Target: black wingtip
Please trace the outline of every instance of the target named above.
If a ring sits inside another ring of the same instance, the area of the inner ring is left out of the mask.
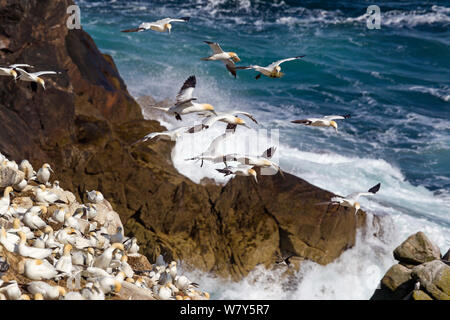
[[[380,190],[381,184],[382,183],[378,183],[378,184],[370,189],[369,190],[368,192],[371,193],[375,194]]]
[[[351,115],[349,114],[345,115],[342,116],[346,119],[352,118],[351,117]]]
[[[187,22],[189,22],[191,18],[192,17],[181,17],[183,18],[179,18]]]
[[[302,55],[300,56],[295,57],[298,59],[306,57],[306,55]]]

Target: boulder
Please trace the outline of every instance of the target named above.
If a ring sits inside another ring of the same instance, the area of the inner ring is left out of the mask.
[[[423,232],[419,232],[413,235],[412,235],[399,246],[395,249],[394,254],[394,258],[397,260],[407,264],[417,265],[434,260],[440,259],[440,251],[438,247],[433,243],[429,240]]]
[[[390,268],[382,279],[381,283],[393,292],[399,289],[404,292],[406,292],[405,295],[411,290],[413,286],[411,273],[412,271],[406,267],[400,264],[396,264]],[[402,293],[399,294],[402,295]]]
[[[412,269],[412,277],[420,282],[421,287],[425,289],[433,298],[440,300],[450,300],[450,267],[446,265],[446,264],[439,260],[435,260],[419,265]]]
[[[446,253],[442,258],[442,259],[446,261],[450,261],[450,248]]]
[[[413,295],[414,296],[412,296],[414,300],[433,300],[430,296],[423,291],[421,290],[414,290]]]
[[[15,170],[9,167],[0,167],[0,188],[4,188],[9,186],[13,186],[19,183],[24,179],[25,175],[24,173],[19,170]]]

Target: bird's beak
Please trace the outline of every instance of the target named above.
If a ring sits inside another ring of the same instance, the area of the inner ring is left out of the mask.
[[[258,184],[258,181],[257,176],[254,176],[254,178],[257,184]]]
[[[54,173],[53,169],[50,167],[49,166],[49,170],[53,173]],[[45,90],[45,87],[44,88]]]
[[[14,80],[17,80],[17,72],[16,71],[12,69],[10,72],[10,73],[14,78]]]
[[[241,59],[239,57],[235,56],[234,58],[233,56],[233,61],[236,62],[236,63],[241,61]]]

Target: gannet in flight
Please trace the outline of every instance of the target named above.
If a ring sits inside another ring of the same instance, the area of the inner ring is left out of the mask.
[[[236,118],[236,115],[243,115],[247,117],[253,121],[254,123],[258,124],[258,122],[255,117],[251,114],[247,112],[235,110],[234,111],[226,112],[220,112],[216,113],[216,116],[227,116],[228,119],[232,119]],[[236,129],[238,124],[235,124],[226,120],[217,120],[219,121],[228,123],[228,125],[226,129],[227,131],[230,130],[234,133]],[[205,116],[203,117],[208,118],[204,121],[205,125],[208,119],[212,118],[212,113],[208,111],[206,112],[200,113],[200,115]],[[251,128],[246,125],[244,125],[248,128]],[[215,121],[211,120],[213,124]],[[243,125],[245,124],[240,124]]]
[[[353,193],[345,197],[333,197],[330,202],[319,203],[319,205],[324,204],[328,204],[337,205],[349,208],[355,208],[355,215],[356,215],[360,208],[360,204],[358,201],[359,197],[364,196],[371,196],[377,193],[380,189],[381,183],[380,183],[368,190],[368,192],[357,193]]]
[[[196,76],[190,76],[185,82],[178,94],[176,98],[176,102],[174,106],[169,108],[157,107],[152,107],[154,108],[175,116],[177,120],[182,121],[181,115],[200,112],[209,111],[216,115],[213,105],[207,104],[202,104],[194,102],[198,99],[193,97],[193,93],[195,89],[196,85]]]
[[[266,67],[262,67],[257,65],[253,65],[246,67],[236,67],[236,69],[243,70],[253,69],[261,74],[256,75],[256,79],[258,79],[263,75],[264,75],[271,78],[281,78],[285,74],[281,72],[281,68],[280,66],[282,63],[290,61],[299,59],[305,57],[304,54],[303,56],[299,56],[292,58],[283,59],[275,62]]]
[[[163,32],[168,31],[170,35],[172,27],[171,23],[174,22],[188,22],[190,19],[190,17],[183,17],[181,18],[167,18],[159,20],[155,22],[146,23],[142,23],[138,28],[131,29],[120,31],[123,32],[127,33],[134,32],[141,32],[149,30],[155,30],[153,31]]]
[[[182,134],[187,132],[188,128],[189,127],[181,127],[176,129],[163,132],[156,132],[148,134],[148,135],[134,143],[133,144],[133,145],[150,140],[156,138],[156,140],[176,141]]]
[[[19,80],[28,82],[32,82],[32,87],[33,91],[37,91],[37,84],[40,84],[44,89],[45,90],[46,89],[45,85],[45,81],[41,78],[41,76],[48,75],[54,75],[61,74],[61,72],[49,71],[44,71],[32,73],[28,73],[28,72],[20,68],[16,68],[17,71],[19,71],[20,75],[18,78]],[[37,83],[34,86],[33,83]]]
[[[218,43],[211,42],[207,41],[203,41],[210,46],[213,51],[213,55],[209,57],[203,58],[200,60],[207,61],[222,61],[225,65],[228,71],[236,78],[236,68],[235,63],[241,61],[237,54],[234,52],[224,52]]]
[[[223,173],[225,177],[230,175],[245,176],[253,176],[256,182],[258,183],[257,174],[255,170],[250,166],[241,165],[237,167],[227,167],[223,169],[216,169],[218,172]]]
[[[338,116],[333,115],[335,116],[328,116],[321,118],[312,118],[292,121],[292,123],[301,124],[309,126],[324,127],[333,127],[335,130],[337,134],[338,132],[338,126],[336,122],[333,120],[341,120],[348,119],[352,116],[350,115]]]
[[[240,118],[235,116],[234,114],[242,114],[247,116],[251,119],[256,123],[258,122],[250,114],[243,112],[238,112],[231,113],[223,113],[216,116],[211,116],[206,118],[201,125],[197,125],[193,127],[188,130],[189,133],[195,133],[205,129],[208,129],[217,122],[222,122],[227,123],[226,131],[230,130],[234,133],[238,125],[244,126],[249,129],[251,129],[251,127],[247,125],[245,121]]]
[[[14,64],[7,67],[0,67],[0,76],[13,76],[15,81],[16,79],[17,81],[18,75],[16,71],[16,68],[23,68],[27,67],[31,68],[33,67],[27,64]]]
[[[280,172],[280,173],[283,177],[284,175],[281,169],[277,164],[270,160],[273,156],[277,148],[273,147],[267,150],[260,156],[237,155],[234,156],[234,161],[239,162],[240,164],[254,167],[267,168],[271,167]]]

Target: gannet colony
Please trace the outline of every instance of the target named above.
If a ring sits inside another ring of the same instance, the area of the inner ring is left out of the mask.
[[[136,238],[124,237],[124,229],[119,216],[100,192],[95,190],[85,192],[89,203],[83,204],[78,202],[74,194],[63,189],[57,181],[51,181],[52,168],[45,163],[36,173],[28,160],[23,160],[19,165],[0,154],[0,187],[5,189],[0,201],[0,300],[92,300],[121,299],[202,300],[209,299],[209,293],[198,290],[198,285],[177,272],[177,262],[173,261],[167,264],[161,255],[152,266],[144,255],[139,254],[139,248]]]

